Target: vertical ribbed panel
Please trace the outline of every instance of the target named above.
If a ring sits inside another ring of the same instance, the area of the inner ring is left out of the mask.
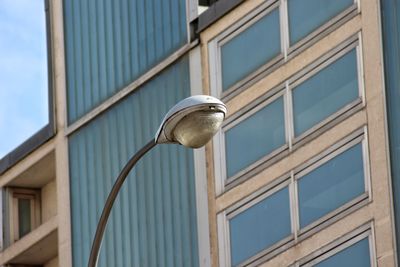
[[[386,105],[388,125],[391,165],[391,172],[393,195],[395,213],[397,253],[398,260],[400,263],[400,0],[382,0],[381,3],[382,16],[383,36],[385,72],[385,79]]]
[[[198,256],[193,151],[177,145],[158,145],[141,160],[131,173],[124,185],[113,208],[102,245],[99,266],[118,266],[122,267],[137,266],[198,266]],[[119,172],[130,157],[153,137],[164,115],[176,102],[190,95],[188,58],[184,58],[159,75],[73,135],[69,139],[72,218],[72,242],[74,266],[86,266],[95,229],[108,193]]]
[[[183,45],[187,40],[185,0],[64,0],[64,22],[66,46],[68,115],[68,122],[72,123],[96,106],[147,71],[161,60]]]

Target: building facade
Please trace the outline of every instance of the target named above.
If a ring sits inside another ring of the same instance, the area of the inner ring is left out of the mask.
[[[216,1],[172,0],[165,1],[129,0],[108,1],[50,0],[46,4],[50,63],[50,119],[47,127],[0,160],[0,185],[2,189],[2,248],[0,266],[86,266],[94,233],[106,198],[118,173],[130,157],[153,137],[164,115],[176,102],[190,95],[207,94],[215,96],[227,104],[228,114],[220,132],[202,149],[190,150],[178,145],[160,145],[147,154],[130,174],[113,208],[100,253],[99,266],[398,266],[398,240],[400,225],[400,137],[399,132],[400,74],[400,0],[220,0]]]

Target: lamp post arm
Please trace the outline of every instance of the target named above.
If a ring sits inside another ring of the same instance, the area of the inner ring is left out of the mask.
[[[108,196],[104,207],[99,221],[97,227],[94,239],[92,245],[90,256],[88,264],[88,267],[93,267],[97,266],[97,264],[103,236],[111,210],[117,196],[126,178],[130,171],[141,158],[158,143],[153,139],[144,146],[134,155],[129,160],[120,173],[113,186]]]

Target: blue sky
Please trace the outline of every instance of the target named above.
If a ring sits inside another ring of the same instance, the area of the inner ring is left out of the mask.
[[[47,70],[45,20],[44,5],[43,0],[0,0],[0,159],[48,123],[47,82]]]

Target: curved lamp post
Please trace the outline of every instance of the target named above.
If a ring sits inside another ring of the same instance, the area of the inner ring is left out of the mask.
[[[91,250],[88,267],[93,267],[97,266],[98,258],[101,245],[102,239],[112,207],[122,185],[130,171],[142,156],[158,144],[163,144],[178,143],[191,148],[198,148],[204,146],[214,135],[219,129],[225,117],[226,111],[226,107],[224,103],[214,97],[203,95],[198,95],[189,97],[181,101],[169,110],[162,122],[156,134],[155,138],[149,142],[134,155],[129,160],[122,170],[115,182],[108,196],[99,221],[97,227]]]

